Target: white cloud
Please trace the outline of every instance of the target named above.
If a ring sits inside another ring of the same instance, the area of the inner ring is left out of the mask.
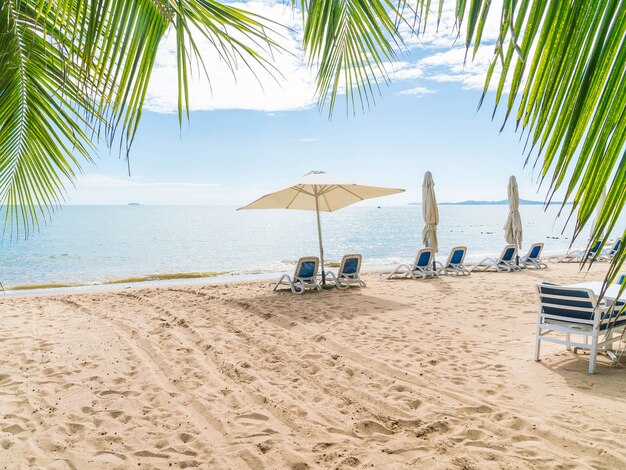
[[[142,204],[169,205],[184,204],[219,204],[230,203],[238,198],[251,199],[256,194],[252,188],[248,194],[240,192],[234,188],[224,188],[221,184],[147,180],[141,177],[117,177],[93,173],[80,176],[76,184],[76,191],[72,191],[70,203],[75,204],[126,204],[132,202],[138,202]]]
[[[427,95],[437,93],[437,90],[432,89],[421,86],[417,86],[417,87],[412,88],[401,91],[397,94],[404,95],[408,95],[418,97],[418,98]]]
[[[309,137],[308,138],[304,138],[294,139],[294,142],[315,142],[319,141],[319,138]]]
[[[436,23],[437,12],[432,10],[429,14],[428,24],[425,31],[420,30],[419,36],[414,34],[407,25],[403,25],[402,32],[405,42],[410,51],[418,49],[426,52],[423,58],[409,68],[420,72],[415,78],[437,82],[451,82],[460,83],[463,89],[483,89],[484,84],[490,63],[493,58],[494,46],[499,34],[502,0],[492,2],[482,35],[482,43],[474,58],[470,49],[466,58],[465,35],[465,23],[459,31],[455,18],[455,2],[445,2],[438,30]],[[496,84],[492,80],[491,89]]]
[[[198,34],[196,40],[211,80],[210,84],[197,69],[190,84],[190,107],[191,111],[226,109],[238,109],[262,111],[271,116],[280,111],[300,110],[314,106],[316,102],[315,69],[308,66],[303,59],[302,42],[302,19],[300,11],[283,2],[255,0],[245,3],[230,4],[261,16],[284,26],[274,26],[275,31],[270,33],[272,39],[278,42],[284,51],[265,51],[276,71],[273,79],[260,65],[252,65],[252,69],[240,63],[234,74],[207,40]],[[412,53],[419,51],[421,59],[413,61],[390,62],[385,64],[390,80],[412,82],[416,86],[399,93],[420,96],[434,92],[433,87],[417,86],[416,79],[433,83],[451,82],[460,83],[463,89],[482,89],[489,63],[493,56],[493,45],[499,33],[499,16],[502,0],[494,0],[482,35],[483,43],[475,59],[469,57],[465,64],[465,23],[460,33],[455,23],[454,2],[445,2],[438,31],[436,23],[437,10],[430,11],[427,29],[415,35],[407,24],[401,24],[401,30],[407,49]],[[146,110],[163,113],[174,113],[177,109],[177,66],[175,36],[171,33],[160,46],[146,101]]]
[[[424,70],[419,65],[405,62],[398,62],[394,63],[392,67],[387,67],[391,69],[388,73],[388,77],[392,80],[408,80],[420,78],[424,76]]]
[[[484,84],[490,63],[493,58],[493,49],[487,46],[479,49],[473,61],[471,57],[465,58],[465,48],[455,48],[442,52],[436,53],[419,61],[419,64],[425,72],[424,78],[430,80],[437,82],[456,82],[461,83],[463,89],[483,89]],[[492,86],[496,83],[492,80]]]
[[[211,79],[210,84],[202,72],[196,70],[190,83],[189,104],[191,110],[241,109],[271,112],[303,109],[315,105],[315,73],[302,61],[301,36],[302,32],[301,15],[288,4],[270,2],[253,1],[245,3],[234,3],[229,5],[241,8],[275,22],[285,27],[274,26],[275,32],[268,32],[271,38],[280,44],[284,51],[266,50],[266,54],[277,71],[270,74],[259,65],[252,63],[250,68],[240,62],[234,74],[209,41],[199,34],[194,36]],[[147,95],[145,106],[147,110],[162,113],[176,113],[178,98],[176,44],[175,34],[169,34],[160,46]]]

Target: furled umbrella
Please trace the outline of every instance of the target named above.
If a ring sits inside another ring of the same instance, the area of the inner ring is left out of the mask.
[[[595,242],[593,239],[596,225],[598,220],[599,220],[603,205],[604,205],[607,195],[606,190],[606,186],[602,191],[595,209],[595,216],[590,225],[590,245],[592,246]]]
[[[518,249],[522,248],[523,233],[521,219],[519,212],[519,194],[518,185],[515,176],[511,176],[509,180],[508,189],[509,214],[504,227],[505,234],[505,238],[508,243],[516,245]],[[516,261],[519,265],[519,254]]]
[[[326,173],[322,171],[311,171],[291,186],[266,195],[239,209],[285,209],[308,210],[316,211],[322,278],[322,282],[325,283],[324,260],[320,212],[332,212],[355,203],[368,199],[404,192],[404,189],[389,188],[356,184]]]
[[[422,207],[423,217],[425,225],[423,231],[423,242],[426,247],[432,248],[434,252],[438,252],[437,227],[439,220],[439,213],[434,188],[434,183],[432,175],[430,171],[425,172],[422,190]]]

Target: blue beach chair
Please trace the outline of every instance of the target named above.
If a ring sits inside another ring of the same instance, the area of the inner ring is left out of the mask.
[[[564,256],[557,261],[560,263],[581,262],[584,260],[591,260],[595,258],[603,241],[599,240],[594,243],[594,244],[589,251],[585,250],[576,250],[569,252]]]
[[[568,351],[574,345],[574,353],[578,349],[588,349],[590,353],[590,362],[588,371],[591,375],[595,370],[597,353],[601,350],[610,351],[613,343],[620,341],[620,337],[626,327],[626,316],[618,314],[624,306],[624,302],[608,303],[604,301],[598,301],[593,291],[589,289],[566,287],[548,283],[540,283],[536,285],[539,301],[534,358],[536,362],[540,360],[540,346],[542,341],[566,345]],[[583,337],[584,343],[571,341],[571,335],[579,335]],[[547,335],[552,333],[564,333],[565,339]],[[604,334],[603,340],[599,337]],[[613,333],[619,333],[616,337]]]
[[[444,264],[437,262],[436,263],[438,267],[438,272],[445,274],[465,275],[469,275],[470,271],[464,266],[464,261],[467,251],[467,246],[458,246],[453,248],[452,249],[447,260]]]
[[[343,257],[338,270],[337,274],[330,271],[325,273],[327,279],[330,279],[339,289],[346,289],[353,285],[357,285],[360,287],[366,287],[366,283],[360,278],[360,270],[362,262],[362,255],[358,254],[348,254]]]
[[[622,242],[622,238],[617,238],[613,244],[613,246],[603,250],[599,258],[599,260],[604,261],[611,261],[614,259],[613,258],[620,248]]]
[[[520,262],[525,268],[543,269],[548,267],[540,258],[542,251],[544,247],[544,243],[539,242],[532,245],[529,249],[528,254],[520,258]]]
[[[623,274],[619,276],[618,280],[618,284],[624,284],[626,281],[626,274]]]
[[[437,272],[433,268],[433,263],[434,251],[430,248],[420,249],[413,264],[402,264],[395,268],[395,270],[390,273],[383,273],[388,279],[401,278],[424,279],[437,276]]]
[[[292,293],[302,294],[308,289],[322,290],[320,283],[317,281],[320,261],[318,257],[304,257],[299,259],[292,279],[288,274],[284,274],[276,280],[269,283],[268,290],[275,290],[281,285],[285,285],[290,287]]]
[[[516,264],[517,250],[517,246],[509,243],[503,250],[499,258],[485,258],[472,269],[472,271],[485,272],[493,269],[498,272],[510,272],[520,270],[520,266]]]

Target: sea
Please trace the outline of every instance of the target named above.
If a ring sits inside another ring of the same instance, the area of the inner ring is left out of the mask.
[[[6,289],[114,284],[119,283],[169,281],[177,279],[241,279],[292,271],[298,257],[320,254],[315,212],[287,210],[255,210],[239,211],[233,206],[130,206],[64,206],[27,238],[12,236],[6,231],[0,245],[0,280]],[[362,253],[365,269],[380,269],[412,261],[422,245],[423,218],[421,205],[393,206],[361,206],[357,205],[332,213],[321,213],[321,221],[326,261],[331,265],[347,253]],[[503,227],[508,213],[507,205],[440,205],[439,246],[438,258],[445,258],[454,245],[468,246],[467,262],[476,262],[485,257],[498,255],[505,244]],[[524,248],[535,242],[545,242],[544,256],[562,255],[570,248],[573,224],[563,227],[571,206],[565,208],[566,214],[558,218],[558,206],[547,208],[537,205],[522,205],[520,209],[524,231]],[[625,221],[623,216],[613,236],[618,236],[624,231]],[[583,248],[588,239],[582,235],[572,248]]]

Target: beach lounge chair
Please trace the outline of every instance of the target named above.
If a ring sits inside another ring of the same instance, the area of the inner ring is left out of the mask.
[[[467,247],[463,246],[457,246],[452,249],[448,257],[446,262],[443,264],[439,262],[435,263],[438,265],[438,272],[446,274],[469,275],[470,271],[467,269],[463,263],[467,252]]]
[[[544,243],[539,242],[532,245],[529,249],[528,254],[520,258],[520,262],[523,266],[527,268],[531,268],[540,269],[547,268],[547,266],[540,258],[542,251],[544,247]]]
[[[516,262],[517,250],[517,246],[509,243],[503,250],[499,258],[498,259],[492,258],[485,258],[472,269],[472,271],[485,272],[492,269],[498,272],[510,272],[520,270],[521,268]]]
[[[400,278],[425,279],[430,277],[434,277],[438,274],[433,268],[433,261],[434,251],[430,248],[424,248],[419,250],[414,263],[409,265],[405,264],[402,264],[395,268],[395,270],[390,273],[384,273],[387,277],[387,279]]]
[[[598,239],[588,252],[585,250],[576,250],[569,252],[564,256],[557,260],[561,263],[576,262],[581,262],[585,259],[591,259],[595,258],[596,254],[600,248],[602,242]]]
[[[366,287],[365,283],[360,276],[360,271],[362,260],[362,256],[359,254],[348,254],[343,257],[340,264],[337,274],[330,271],[325,273],[327,279],[330,279],[339,289],[346,289],[353,285],[357,285],[360,287]]]
[[[622,242],[622,238],[617,238],[614,243],[612,247],[607,248],[603,250],[599,258],[599,260],[604,261],[612,261],[613,258],[618,251],[620,247]]]
[[[618,284],[624,284],[626,281],[626,274],[621,274],[618,279]]]
[[[614,333],[621,333],[626,327],[626,315],[617,316],[624,303],[620,302],[615,304],[598,301],[593,291],[589,289],[580,288],[564,287],[548,283],[538,283],[537,288],[539,302],[534,357],[535,361],[540,361],[540,348],[542,340],[565,345],[568,351],[574,345],[574,353],[578,349],[588,349],[590,353],[589,373],[595,373],[596,355],[601,350],[610,350],[614,342],[619,342],[621,335],[614,336]],[[584,339],[584,343],[571,341],[571,335],[581,335]],[[551,333],[564,333],[564,339],[552,336],[546,336]]]
[[[310,289],[323,290],[318,280],[318,274],[320,261],[318,257],[304,257],[299,259],[294,272],[293,279],[287,274],[284,274],[276,280],[269,283],[268,290],[275,290],[281,285],[288,285],[293,293],[303,294],[307,288]]]

